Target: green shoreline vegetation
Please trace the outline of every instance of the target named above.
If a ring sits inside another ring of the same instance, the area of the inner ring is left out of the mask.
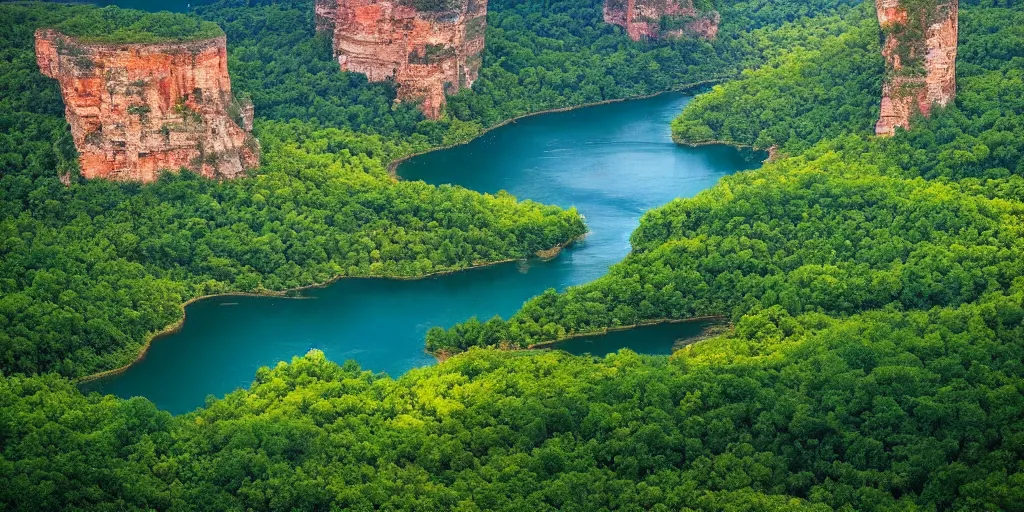
[[[599,0],[495,1],[490,3],[488,43],[480,82],[452,98],[445,120],[425,122],[412,105],[394,105],[391,86],[337,71],[327,39],[312,35],[312,2],[224,0],[196,10],[227,33],[234,90],[253,94],[265,160],[257,175],[231,184],[169,174],[152,186],[75,181],[65,189],[55,176],[76,166],[57,88],[35,71],[31,32],[88,7],[0,4],[0,91],[0,227],[0,509],[315,510],[786,510],[809,511],[1021,510],[1024,498],[1024,122],[1024,7],[1000,0],[966,1],[962,11],[958,101],[889,140],[870,137],[882,73],[871,6],[836,0],[711,2],[724,21],[718,40],[632,44],[619,29],[602,24]],[[751,70],[692,102],[673,125],[676,139],[776,145],[788,156],[647,213],[631,239],[633,253],[594,283],[538,296],[512,317],[430,331],[427,346],[463,354],[395,378],[328,361],[317,351],[257,372],[253,385],[174,417],[142,398],[82,395],[69,378],[123,359],[145,332],[170,323],[184,298],[212,290],[285,287],[327,276],[395,269],[413,276],[445,264],[522,255],[567,240],[583,229],[577,213],[496,195],[391,180],[386,163],[407,154],[468,139],[490,126],[525,113],[654,92],[745,68]],[[604,357],[574,357],[559,351],[498,351],[490,345],[518,346],[660,318],[681,319],[703,315],[725,315],[734,328],[661,358],[624,351]]]
[[[385,170],[388,159],[435,144],[425,137],[407,141],[400,130],[384,135],[357,133],[337,119],[327,122],[257,120],[257,134],[265,150],[261,169],[251,178],[221,183],[202,179],[188,173],[167,175],[151,186],[77,180],[67,189],[56,180],[55,168],[77,175],[77,166],[56,84],[38,73],[32,51],[32,29],[67,18],[76,23],[100,9],[79,6],[1,5],[12,26],[4,46],[11,58],[5,77],[4,123],[12,132],[4,141],[3,233],[8,241],[0,273],[4,278],[0,312],[5,318],[0,356],[5,372],[54,371],[77,378],[135,361],[146,339],[181,320],[181,304],[197,296],[237,292],[282,291],[345,276],[414,277],[525,257],[582,235],[586,229],[578,212],[518,200],[507,194],[481,194],[456,187],[394,181]],[[394,94],[384,86],[346,91],[351,110],[366,108],[359,95],[379,95],[381,104]],[[333,67],[333,76],[345,82],[327,53],[310,63]],[[235,91],[269,89],[242,79]],[[413,106],[398,109],[394,116],[420,116]],[[298,19],[286,19],[282,31],[293,35]],[[306,44],[321,49],[310,28]],[[267,80],[276,79],[260,69],[257,76]],[[293,84],[292,92],[313,86]],[[390,107],[375,116],[391,117]]]
[[[726,26],[718,48],[702,41],[680,41],[654,47],[629,42],[618,29],[601,23],[601,6],[565,0],[551,4],[493,3],[485,63],[476,86],[451,98],[447,117],[440,122],[426,121],[413,104],[395,104],[392,84],[367,82],[362,75],[339,72],[328,37],[313,33],[311,0],[296,0],[254,5],[226,1],[196,8],[197,15],[222,27],[227,36],[233,91],[251,94],[257,112],[256,133],[264,148],[263,166],[254,178],[217,185],[187,174],[171,175],[148,187],[77,180],[69,189],[59,184],[52,169],[77,176],[77,164],[55,83],[37,73],[29,30],[89,19],[108,9],[50,4],[4,4],[4,19],[12,24],[3,42],[10,67],[4,72],[6,124],[11,134],[4,141],[4,232],[16,241],[4,256],[1,314],[6,318],[0,361],[7,372],[55,371],[75,378],[123,366],[136,358],[147,337],[180,320],[180,305],[196,296],[236,292],[279,291],[325,281],[338,276],[410,276],[466,268],[475,262],[518,259],[580,235],[586,230],[578,213],[515,200],[506,194],[482,195],[456,187],[430,187],[420,183],[392,182],[385,171],[388,162],[429,149],[467,141],[507,119],[538,111],[654,93],[719,76],[765,54],[777,41],[770,31],[789,15],[761,9],[763,29],[748,32]],[[129,14],[136,26],[147,26],[146,15]]]
[[[249,296],[264,297],[277,297],[300,300],[310,298],[292,294],[306,290],[327,287],[342,279],[358,277],[364,279],[369,277],[384,279],[409,280],[424,279],[452,273],[511,263],[529,258],[550,259],[556,257],[563,249],[584,238],[582,235],[545,250],[538,250],[532,256],[494,261],[473,263],[463,268],[441,270],[414,276],[335,276],[326,281],[296,287],[281,291],[271,290],[260,290],[256,292],[232,292],[204,295],[190,298],[180,305],[181,315],[177,321],[156,332],[147,334],[134,359],[119,367],[83,376],[75,380],[79,383],[89,382],[125,372],[133,365],[145,357],[152,343],[160,338],[177,332],[183,327],[186,320],[186,308],[196,302],[216,298]],[[437,360],[443,360],[443,354],[433,354]]]
[[[713,314],[738,318],[756,308],[782,304],[792,314],[815,310],[840,315],[889,305],[911,309],[968,303],[994,292],[1012,291],[1020,248],[1015,236],[1019,195],[1015,191],[1024,167],[1019,158],[1020,129],[1013,105],[997,108],[993,95],[1017,89],[1014,31],[987,9],[967,10],[963,16],[960,101],[931,120],[921,120],[921,128],[890,141],[870,136],[877,109],[864,110],[847,122],[850,111],[836,104],[839,98],[862,99],[865,84],[879,83],[884,70],[869,41],[877,41],[878,30],[850,17],[850,30],[825,39],[816,53],[797,47],[792,52],[806,60],[781,55],[764,66],[695,99],[674,123],[676,139],[687,143],[692,125],[713,131],[700,137],[753,145],[774,144],[794,155],[753,171],[736,174],[690,200],[679,200],[647,213],[632,238],[633,253],[601,279],[558,295],[553,289],[532,300],[507,322],[497,318],[429,333],[427,346],[452,351],[475,345],[504,344],[521,347],[575,333],[584,333],[610,326],[635,324],[639,320]],[[829,109],[805,106],[805,98],[828,98]],[[825,140],[822,131],[797,131],[795,125],[845,133]],[[1016,10],[995,11],[1016,20]],[[960,210],[952,224],[944,217]],[[980,257],[991,250],[1002,257]]]
[[[649,94],[604,100],[572,106],[553,108],[519,115],[483,129],[473,138],[423,150],[415,153],[403,155],[391,161],[388,166],[389,173],[398,180],[397,168],[407,160],[429,153],[453,148],[462,145],[467,144],[477,137],[481,136],[489,132],[527,118],[542,115],[566,112],[578,109],[629,101],[651,98],[674,92],[686,92],[699,93],[702,88],[725,80],[728,78],[723,76],[675,86],[670,89]],[[742,146],[735,146],[742,149]],[[724,142],[720,144],[728,144]]]
[[[682,319],[668,318],[650,320],[632,325],[623,326],[607,327],[597,331],[576,333],[554,340],[546,341],[530,345],[526,348],[530,350],[555,347],[559,343],[582,337],[597,336],[602,336],[613,332],[617,332],[665,324],[704,322],[709,321],[720,322],[724,322],[725,318],[720,316],[706,316],[704,317],[694,317]],[[714,325],[724,325],[719,322]]]

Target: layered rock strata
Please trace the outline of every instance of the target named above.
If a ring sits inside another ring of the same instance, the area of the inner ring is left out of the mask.
[[[251,129],[253,111],[251,103],[239,103],[233,98],[227,67],[226,41],[224,37],[188,42],[152,44],[95,44],[83,42],[50,29],[36,31],[36,60],[43,74],[58,80],[66,108],[66,115],[80,159],[81,174],[86,178],[105,178],[114,180],[148,182],[156,180],[161,170],[187,168],[210,178],[234,178],[259,165],[259,144],[246,129]]]
[[[928,0],[914,3],[914,10],[907,10],[907,0],[878,0],[876,7],[884,38],[882,52],[886,62],[886,77],[883,87],[880,117],[876,125],[876,135],[893,136],[898,126],[909,130],[912,117],[917,114],[929,116],[934,105],[945,106],[954,99],[956,91],[956,66],[958,27],[958,6],[955,0]]]
[[[342,70],[365,74],[370,81],[394,80],[398,87],[398,99],[419,102],[427,118],[436,119],[441,116],[447,95],[471,86],[476,79],[482,62],[486,24],[486,0],[316,0],[318,28],[325,26],[319,21],[333,15],[333,43],[335,55]]]
[[[719,31],[720,15],[715,11],[701,11],[694,6],[693,0],[605,0],[604,9],[604,19],[606,23],[622,26],[633,41],[657,39],[692,37],[701,37],[707,39],[714,39]]]

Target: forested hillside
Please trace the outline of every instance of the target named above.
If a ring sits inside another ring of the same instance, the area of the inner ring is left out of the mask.
[[[194,297],[217,293],[278,291],[346,276],[418,276],[530,255],[581,235],[586,229],[579,215],[502,195],[494,197],[457,188],[391,181],[384,168],[394,159],[429,148],[461,142],[510,117],[539,110],[650,93],[732,74],[765,58],[772,29],[805,14],[846,11],[845,2],[824,2],[809,8],[800,2],[780,2],[748,19],[739,6],[735,18],[748,20],[715,42],[681,41],[654,46],[633,43],[618,29],[601,22],[601,2],[586,0],[495,3],[492,10],[485,64],[478,86],[451,99],[449,116],[437,122],[424,120],[414,104],[395,104],[393,84],[367,82],[363,75],[340,72],[327,37],[314,34],[312,0],[259,1],[224,0],[197,7],[198,17],[217,23],[227,35],[233,91],[253,99],[264,157],[256,178],[218,184],[189,175],[168,175],[155,185],[142,187],[76,179],[68,189],[57,180],[58,173],[77,175],[77,163],[56,83],[39,74],[32,51],[32,32],[39,26],[65,26],[75,33],[102,34],[109,40],[144,40],[211,29],[208,23],[183,28],[174,16],[129,14],[112,8],[25,3],[0,5],[3,96],[0,100],[0,209],[4,213],[0,228],[6,239],[0,261],[0,367],[6,372],[55,371],[74,378],[129,363],[149,336],[181,318],[180,304]]]
[[[709,340],[666,359],[624,352],[599,359],[564,354],[473,350],[432,368],[415,370],[397,380],[326,361],[320,352],[259,372],[251,389],[234,393],[188,416],[172,417],[143,399],[86,398],[59,377],[11,378],[0,381],[1,502],[26,510],[78,507],[187,510],[570,510],[826,511],[831,510],[1020,510],[1024,489],[1024,400],[1022,396],[1024,295],[1017,293],[985,302],[924,312],[874,311],[839,320],[817,312],[793,316],[778,306],[744,315],[730,335]]]
[[[198,296],[226,292],[265,292],[324,282],[340,276],[418,276],[530,255],[580,236],[586,228],[577,212],[517,200],[507,194],[484,195],[457,187],[432,187],[419,182],[395,182],[385,168],[390,159],[442,143],[385,129],[382,135],[354,132],[330,118],[323,123],[294,111],[289,121],[267,121],[262,113],[281,118],[272,108],[259,105],[257,134],[265,150],[261,168],[252,178],[222,182],[206,180],[189,173],[170,174],[150,186],[77,179],[67,188],[58,179],[58,173],[77,175],[77,162],[56,82],[39,74],[33,50],[33,32],[38,26],[131,22],[128,27],[144,34],[175,33],[163,15],[125,16],[120,10],[35,4],[2,4],[0,82],[5,93],[0,100],[0,244],[0,367],[5,372],[57,372],[74,378],[132,362],[147,336],[181,319],[181,303]],[[353,97],[375,97],[390,115],[393,90],[365,85]],[[317,93],[297,85],[289,101],[301,105]],[[239,80],[236,92],[261,91],[265,88]],[[399,116],[418,117],[413,107],[395,109]],[[292,31],[308,20],[303,16],[292,20]],[[310,31],[305,44],[319,44]],[[333,75],[345,86],[335,62]],[[266,81],[276,78],[259,70]]]
[[[645,215],[632,238],[633,253],[601,279],[559,294],[551,290],[531,301],[511,319],[464,323],[446,332],[435,328],[427,338],[432,350],[452,350],[507,341],[523,346],[571,334],[653,320],[720,314],[737,320],[756,307],[784,306],[793,315],[814,310],[838,316],[876,308],[921,309],[987,300],[989,296],[1013,292],[1023,268],[1020,238],[1024,137],[1024,105],[1015,91],[1022,91],[1021,65],[1024,13],[1019,9],[976,8],[963,11],[960,92],[956,104],[894,139],[877,139],[862,132],[873,123],[877,110],[850,111],[844,108],[801,110],[799,98],[813,96],[838,78],[828,73],[805,73],[814,66],[768,66],[694,100],[676,124],[716,126],[709,136],[728,140],[741,131],[747,134],[738,143],[754,143],[763,136],[787,150],[810,149],[759,169],[724,178],[720,184],[690,200],[679,200]],[[843,90],[831,93],[833,105],[840,98],[864,98],[863,83],[878,83],[882,68],[871,66],[878,74],[872,79],[847,71]],[[838,65],[874,60],[867,45],[842,45],[850,35],[842,35],[822,48],[843,47]],[[841,131],[843,126],[861,129],[812,145],[830,131]],[[772,94],[788,88],[791,92],[780,99]],[[819,130],[801,131],[794,125],[813,126]],[[789,78],[786,70],[805,74]]]
[[[877,116],[884,61],[877,50],[879,32],[878,23],[869,9],[860,9],[865,15],[860,23],[843,23],[847,30],[811,40],[775,58],[766,66],[746,73],[739,79],[715,87],[710,93],[699,96],[672,124],[674,140],[685,144],[725,143],[766,149],[774,147],[786,153],[795,154],[819,141],[849,133],[872,134]]]
[[[425,122],[412,105],[393,105],[394,90],[336,70],[327,40],[313,35],[310,1],[231,0],[198,10],[227,33],[235,91],[253,95],[265,160],[255,176],[229,184],[170,174],[151,186],[76,181],[64,189],[55,173],[76,169],[57,89],[33,68],[31,30],[88,8],[1,4],[0,118],[0,349],[0,508],[12,510],[606,510],[857,511],[1024,510],[1024,7],[1000,0],[962,9],[958,101],[889,140],[869,137],[882,70],[869,9],[838,1],[717,2],[725,23],[716,43],[685,41],[646,46],[601,23],[598,0],[492,1],[485,66],[476,88],[452,98],[446,119]],[[680,139],[781,146],[785,157],[760,169],[730,176],[708,191],[649,212],[632,237],[633,253],[594,283],[536,297],[514,316],[429,332],[429,349],[460,353],[442,363],[394,378],[327,361],[318,351],[257,373],[253,384],[187,415],[171,416],[146,400],[82,395],[68,378],[128,361],[147,333],[177,319],[181,301],[202,293],[286,288],[339,275],[411,275],[525,254],[583,232],[577,213],[460,189],[391,181],[384,166],[395,157],[473,136],[483,128],[522,112],[657,90],[756,67],[691,103],[675,126]],[[664,358],[622,352],[604,357],[576,357],[557,351],[507,351],[479,346],[518,346],[647,320],[725,315],[733,329]]]
[[[763,472],[769,482],[790,487],[776,491],[833,509],[1020,510],[1015,501],[1024,485],[1024,453],[1012,438],[1024,419],[1024,368],[1010,352],[1021,351],[1024,298],[1021,294],[1024,152],[1024,9],[987,7],[962,10],[958,100],[890,140],[869,136],[878,108],[865,108],[878,93],[882,71],[870,24],[854,24],[816,48],[797,48],[693,101],[673,125],[676,138],[692,142],[715,140],[766,147],[777,144],[789,158],[729,178],[693,199],[679,200],[647,214],[632,237],[633,253],[598,281],[557,294],[553,289],[531,301],[509,320],[474,321],[428,334],[428,348],[450,352],[477,345],[523,346],[572,334],[662,319],[718,314],[733,320],[734,333],[687,347],[671,359],[690,377],[723,385],[673,396],[677,414],[686,415],[721,400],[715,421],[698,413],[679,422],[707,435],[680,444],[681,468],[701,468],[714,477],[686,481],[713,494],[732,485],[748,491],[762,489],[751,473]],[[758,404],[782,390],[792,390],[790,397],[762,410]],[[689,459],[691,447],[712,451],[710,459]],[[763,508],[799,508],[807,503],[767,504]],[[767,462],[781,456],[784,470]],[[735,509],[757,509],[747,502]]]

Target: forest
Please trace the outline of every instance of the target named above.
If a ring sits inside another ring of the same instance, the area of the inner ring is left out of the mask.
[[[817,142],[849,133],[873,133],[884,70],[882,55],[877,51],[878,23],[866,4],[837,24],[844,28],[840,31],[825,31],[818,37],[808,38],[760,68],[744,72],[743,76],[698,97],[672,124],[673,138],[678,142],[688,144],[724,143],[766,149],[774,147],[787,154],[797,154]],[[826,27],[815,24],[817,31]]]
[[[102,503],[124,508],[231,510],[645,510],[767,511],[888,510],[1020,510],[1024,489],[1021,379],[1023,295],[1019,292],[985,303],[912,312],[877,310],[839,319],[815,312],[791,316],[780,305],[743,316],[731,334],[698,344],[667,359],[622,352],[602,358],[574,357],[558,351],[535,353],[476,349],[432,368],[415,370],[396,380],[327,361],[318,351],[258,373],[251,389],[237,391],[182,419],[159,411],[146,401],[81,396],[64,380],[53,377],[13,378],[0,383],[0,403],[15,422],[4,424],[3,437],[10,478],[0,490],[0,500],[28,509]]]
[[[227,33],[234,90],[253,96],[264,161],[252,177],[226,183],[174,172],[147,186],[76,179],[64,188],[56,172],[78,172],[58,88],[36,71],[31,40],[34,29],[95,12],[91,7],[0,3],[0,210],[0,507],[9,510],[656,510],[805,511],[1024,510],[1024,84],[1024,7],[1008,0],[964,2],[961,17],[957,102],[888,140],[871,136],[882,77],[872,6],[833,0],[716,1],[724,22],[718,41],[630,42],[620,28],[603,24],[598,0],[492,1],[480,82],[452,98],[442,121],[425,121],[413,104],[393,104],[394,86],[337,70],[327,38],[313,34],[311,1],[223,0],[195,10]],[[82,394],[71,379],[130,361],[147,335],[177,320],[186,299],[209,293],[280,290],[342,276],[413,276],[531,254],[584,233],[580,214],[513,198],[392,179],[386,166],[398,157],[468,139],[507,118],[538,110],[650,93],[707,80],[723,82],[688,105],[671,127],[677,141],[779,147],[779,156],[761,169],[734,174],[692,199],[678,200],[647,213],[631,238],[632,254],[595,282],[533,298],[515,315],[429,331],[427,348],[456,355],[435,366],[392,377],[329,361],[317,350],[256,373],[252,385],[176,417],[144,399]],[[576,357],[559,351],[502,350],[616,326],[705,315],[725,316],[733,329],[662,358],[624,351],[604,357]]]
[[[40,75],[32,48],[35,27],[87,24],[98,18],[124,21],[144,36],[163,33],[163,20],[185,16],[123,14],[121,9],[35,4],[0,4],[4,24],[0,83],[5,93],[0,101],[0,240],[0,366],[6,372],[54,372],[76,378],[132,362],[148,337],[182,318],[181,304],[195,297],[219,293],[280,291],[348,276],[415,277],[531,255],[581,236],[587,229],[577,212],[514,199],[510,194],[486,195],[460,188],[394,180],[386,169],[390,160],[444,143],[444,136],[415,135],[416,122],[407,123],[408,131],[355,132],[350,122],[326,107],[323,121],[284,111],[289,121],[273,121],[276,112],[259,93],[253,95],[262,116],[256,132],[264,148],[261,169],[250,178],[226,182],[210,181],[189,173],[169,173],[153,186],[78,179],[68,188],[56,178],[59,171],[77,176],[77,161],[56,82]],[[380,106],[367,123],[392,116],[387,85],[367,86],[363,77],[343,98],[351,109],[366,109],[359,98],[372,96]],[[303,14],[284,26],[307,35],[306,44],[324,50],[323,41],[313,38],[310,15]],[[321,93],[332,99],[333,88],[318,92],[312,84],[293,82],[278,89],[314,97]],[[322,80],[342,75],[328,53],[321,56]],[[276,91],[237,75],[235,91]],[[394,114],[423,122],[414,106],[406,106]],[[253,72],[268,82],[280,77],[261,67]],[[233,52],[259,51],[251,47],[235,48]]]
[[[85,9],[61,20],[52,27],[64,34],[85,42],[110,44],[123,43],[140,43],[144,44],[208,39],[225,35],[215,23],[182,14],[163,12],[153,13],[113,7],[101,9]]]
[[[1021,89],[1021,9],[973,8],[962,12],[958,102],[891,140],[869,136],[878,109],[807,108],[803,98],[820,98],[837,108],[838,98],[863,98],[864,83],[880,84],[882,65],[857,66],[856,62],[877,62],[867,45],[851,43],[865,27],[851,17],[851,31],[827,38],[811,61],[837,50],[841,56],[829,67],[792,65],[786,55],[696,98],[673,124],[677,140],[702,130],[701,138],[758,146],[777,145],[794,155],[765,165],[762,169],[732,175],[691,200],[679,200],[646,214],[631,239],[633,253],[601,279],[559,294],[551,290],[529,302],[510,320],[469,321],[446,332],[435,330],[428,336],[428,346],[435,351],[509,342],[522,347],[572,334],[654,320],[719,314],[736,320],[753,308],[780,305],[793,315],[813,311],[839,316],[876,308],[924,309],[965,304],[1016,290],[1022,250],[1016,230],[1020,224],[1024,106],[1014,92]],[[849,90],[828,92],[838,82]],[[807,50],[798,46],[793,51],[804,56]],[[864,78],[864,69],[878,74]]]
[[[3,23],[0,113],[0,205],[5,245],[0,262],[0,368],[7,372],[54,372],[79,378],[131,362],[149,337],[181,318],[180,304],[195,297],[228,292],[276,292],[347,276],[413,277],[527,256],[578,237],[587,229],[578,213],[465,190],[392,180],[385,171],[390,162],[407,155],[469,140],[497,123],[525,113],[656,92],[723,77],[722,73],[760,62],[780,43],[769,34],[789,31],[783,40],[799,39],[798,31],[777,29],[788,21],[816,11],[797,1],[760,6],[745,26],[727,23],[718,43],[684,40],[654,46],[632,43],[619,28],[602,23],[600,2],[574,0],[492,3],[483,68],[476,86],[451,98],[445,119],[426,121],[414,104],[396,104],[393,84],[368,83],[364,75],[340,72],[332,54],[330,37],[314,33],[312,0],[253,1],[223,0],[194,8],[203,23],[186,16],[44,3],[0,4]],[[233,91],[252,98],[257,116],[255,133],[263,145],[264,162],[254,178],[217,184],[185,174],[169,174],[152,187],[78,180],[69,189],[60,184],[56,173],[77,175],[77,161],[56,83],[37,72],[32,34],[37,27],[63,27],[75,34],[156,42],[176,33],[185,37],[212,23],[227,35]],[[811,3],[822,15],[849,11],[846,2]]]

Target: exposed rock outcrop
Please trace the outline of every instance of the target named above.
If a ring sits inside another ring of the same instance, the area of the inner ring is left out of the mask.
[[[893,136],[898,126],[909,130],[912,117],[919,113],[928,117],[934,105],[945,106],[954,99],[956,90],[956,66],[958,27],[958,6],[956,0],[928,0],[916,2],[914,10],[908,10],[906,0],[878,0],[876,5],[878,17],[884,37],[882,52],[886,62],[886,78],[883,88],[880,118],[876,125],[876,135]]]
[[[81,173],[86,178],[106,178],[115,180],[150,182],[158,178],[160,170],[188,168],[210,178],[234,178],[259,164],[259,143],[239,125],[252,128],[252,103],[241,104],[233,99],[227,67],[226,41],[224,37],[188,42],[152,44],[87,44],[48,28],[36,31],[37,62],[42,73],[59,81],[74,142],[80,155]]]
[[[315,28],[317,32],[324,32],[329,31],[333,32],[335,25],[335,21],[337,14],[338,4],[338,0],[315,0],[314,6]]]
[[[426,116],[433,119],[440,118],[447,95],[470,86],[476,80],[482,61],[486,23],[486,0],[317,0],[318,27],[322,16],[333,16],[334,51],[342,70],[365,74],[371,81],[394,80],[398,87],[399,99],[419,101]]]
[[[693,0],[605,0],[604,9],[604,19],[606,23],[623,26],[630,37],[635,41],[655,39],[693,37],[700,37],[713,40],[717,35],[721,16],[715,11],[700,11],[694,5]]]

